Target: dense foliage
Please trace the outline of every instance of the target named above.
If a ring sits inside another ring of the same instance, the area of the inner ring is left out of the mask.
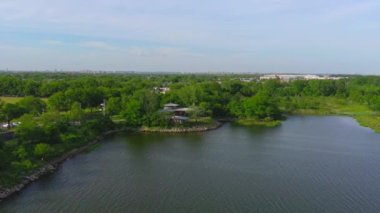
[[[113,128],[115,124],[131,127],[147,126],[154,127],[168,127],[176,124],[170,122],[170,115],[160,111],[165,103],[176,103],[184,107],[189,107],[193,109],[188,115],[197,121],[203,117],[269,120],[275,120],[282,119],[284,113],[290,113],[300,109],[318,109],[322,103],[318,98],[323,97],[332,97],[365,106],[375,112],[380,110],[380,77],[370,76],[353,76],[339,80],[320,80],[281,82],[277,80],[258,81],[257,76],[219,75],[161,75],[110,74],[50,73],[1,73],[0,78],[0,120],[11,129],[3,128],[0,133],[6,134],[10,133],[14,135],[10,141],[0,136],[0,162],[0,185],[10,184],[50,159],[61,155],[69,150],[81,146],[103,132]],[[7,102],[7,97],[23,97],[15,103]],[[161,94],[156,88],[167,87],[171,90]],[[252,82],[241,81],[241,77],[250,77]],[[14,127],[10,128],[15,121]]]

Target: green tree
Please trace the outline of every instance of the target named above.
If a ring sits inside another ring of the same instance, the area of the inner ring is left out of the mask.
[[[237,117],[244,117],[244,108],[242,103],[241,100],[237,99],[234,99],[229,102],[228,107],[230,114]]]
[[[37,115],[42,114],[46,109],[46,103],[39,98],[28,96],[19,101],[18,104],[18,105],[24,109],[26,113],[31,113],[29,114]]]
[[[281,89],[282,85],[280,81],[276,79],[277,80],[267,80],[262,83],[262,87],[261,91],[265,93],[270,96],[275,96],[280,89]]]
[[[1,171],[7,168],[8,164],[9,164],[7,155],[6,154],[3,150],[0,149],[0,174],[1,172]]]
[[[20,119],[21,124],[16,127],[15,136],[19,139],[24,142],[28,142],[35,143],[37,142],[45,139],[45,133],[41,125],[39,125],[33,117],[33,116],[29,114],[24,114]]]
[[[159,109],[160,103],[160,99],[158,95],[157,94],[150,91],[147,91],[143,93],[142,100],[142,112],[145,114],[150,115],[154,113]],[[137,98],[139,97],[134,97]]]
[[[102,91],[100,89],[94,88],[86,88],[84,91],[84,93],[83,100],[80,102],[84,104],[92,110],[94,109],[92,108],[97,108],[102,103],[104,99],[104,95]]]
[[[128,102],[127,102],[125,107],[122,113],[125,119],[127,124],[132,126],[136,126],[141,125],[141,103],[138,101],[133,99]]]
[[[277,119],[281,117],[281,113],[277,105],[273,99],[268,95],[262,92],[261,92],[250,98],[246,99],[243,103],[245,114],[248,117],[255,117],[261,119],[268,118]]]
[[[148,125],[151,126],[165,127],[169,127],[170,125],[171,118],[171,114],[169,113],[157,112],[149,116],[149,120]]]
[[[291,95],[295,96],[299,96],[302,95],[304,90],[307,85],[307,82],[303,80],[296,80],[292,82],[291,83],[290,85]]]
[[[21,171],[21,174],[25,174],[26,171],[29,171],[37,167],[37,165],[33,163],[30,159],[24,159],[26,160],[16,161],[11,162],[12,168],[16,168],[14,169]]]
[[[69,115],[70,119],[70,120],[75,121],[82,121],[84,115],[82,110],[81,103],[75,102],[74,102],[71,107]]]
[[[7,103],[3,105],[0,112],[0,117],[1,117],[6,120],[7,124],[8,124],[8,128],[12,127],[11,126],[11,120],[12,120],[19,117],[23,114],[25,110],[23,108],[16,104]]]
[[[373,96],[375,97],[371,98],[369,105],[371,109],[376,111],[380,111],[380,96]]]
[[[40,83],[37,82],[33,80],[29,79],[27,79],[23,84],[23,94],[27,96],[27,95],[34,96],[38,96],[39,94],[40,87]]]
[[[54,150],[52,146],[48,144],[44,143],[37,143],[34,149],[34,155],[41,158],[43,161],[46,158],[50,157],[54,155]]]
[[[28,156],[28,152],[26,151],[25,147],[21,145],[21,146],[18,147],[13,153],[13,155],[17,156],[20,159],[26,159]]]
[[[121,109],[121,99],[118,97],[113,97],[109,98],[106,102],[106,112],[111,115],[115,115],[120,113]]]
[[[54,93],[48,100],[48,105],[50,109],[60,111],[64,111],[68,110],[70,105],[70,101],[68,100],[66,95],[62,92],[56,92],[58,93]]]

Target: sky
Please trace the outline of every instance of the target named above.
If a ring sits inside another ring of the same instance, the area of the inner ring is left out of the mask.
[[[189,1],[171,0],[43,0],[0,0],[0,70],[53,70],[76,71],[80,70],[135,71],[208,72],[297,73],[380,74],[380,0],[320,0],[316,1],[294,0],[193,0]]]

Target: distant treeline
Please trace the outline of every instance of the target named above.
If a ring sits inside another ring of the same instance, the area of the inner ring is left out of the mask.
[[[0,96],[31,96],[45,98],[51,98],[51,105],[61,111],[68,110],[74,102],[80,102],[84,108],[95,108],[105,99],[111,99],[119,105],[123,102],[135,98],[140,100],[145,98],[160,99],[160,104],[171,101],[183,105],[202,105],[206,110],[217,116],[230,115],[237,110],[229,108],[246,99],[258,94],[275,98],[279,98],[310,96],[314,97],[321,96],[333,96],[345,98],[364,104],[368,104],[373,110],[379,110],[380,80],[379,76],[352,76],[348,78],[339,80],[296,80],[288,83],[276,80],[241,82],[238,75],[138,75],[114,74],[46,73],[9,73],[0,75]],[[168,87],[172,90],[167,95],[149,94],[154,87]],[[111,109],[112,113],[118,113],[119,109]],[[156,97],[145,97],[147,96],[158,96]]]

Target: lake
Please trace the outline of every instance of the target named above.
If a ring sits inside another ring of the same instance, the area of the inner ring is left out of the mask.
[[[139,212],[302,212],[380,212],[380,135],[367,128],[359,126],[354,119],[347,117],[332,117],[296,116],[288,118],[279,128],[251,128],[226,124],[217,130],[200,133],[174,134],[156,134],[128,133],[115,135],[104,140],[98,148],[88,153],[79,155],[61,165],[58,171],[32,184],[20,194],[0,204],[0,212]]]

